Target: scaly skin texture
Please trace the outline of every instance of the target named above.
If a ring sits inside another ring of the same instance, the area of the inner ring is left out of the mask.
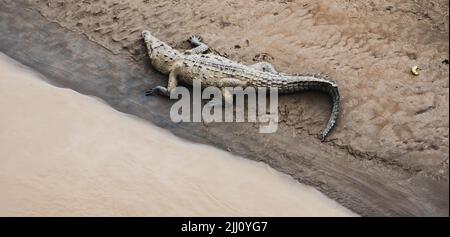
[[[166,87],[158,86],[148,91],[146,95],[157,94],[168,96],[175,88],[180,80],[188,84],[192,85],[194,80],[200,80],[203,87],[212,86],[221,88],[222,94],[226,101],[232,101],[232,95],[226,91],[225,87],[253,87],[278,88],[279,93],[291,93],[309,90],[314,90],[326,93],[331,97],[333,105],[331,115],[326,126],[320,136],[320,140],[323,142],[335,125],[339,114],[340,98],[336,83],[327,77],[306,74],[290,75],[277,72],[272,65],[266,62],[262,62],[251,65],[244,65],[220,56],[211,54],[203,54],[208,50],[208,46],[201,42],[200,38],[194,35],[189,38],[189,42],[196,47],[182,53],[172,48],[152,35],[149,31],[143,31],[142,35],[146,44],[152,65],[160,72],[169,75],[168,86]]]

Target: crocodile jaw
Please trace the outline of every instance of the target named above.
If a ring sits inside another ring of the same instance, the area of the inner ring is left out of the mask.
[[[149,31],[145,30],[143,31],[141,32],[143,33],[141,33],[145,43],[147,44],[151,44],[152,43],[152,39],[154,38]]]

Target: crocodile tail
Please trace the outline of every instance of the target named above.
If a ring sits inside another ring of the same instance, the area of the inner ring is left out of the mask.
[[[340,97],[339,92],[337,86],[331,84],[327,84],[329,85],[325,90],[330,96],[332,100],[332,111],[329,119],[324,129],[320,135],[319,134],[319,139],[323,142],[334,127],[337,121],[339,115],[340,109]]]

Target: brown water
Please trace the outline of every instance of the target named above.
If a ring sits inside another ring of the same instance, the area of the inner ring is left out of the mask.
[[[356,215],[309,186],[305,186],[261,163],[247,160],[209,146],[190,143],[144,121],[114,110],[97,99],[83,95],[71,90],[54,87],[41,80],[39,76],[0,53],[0,112],[0,216],[181,216],[230,216],[353,216]]]

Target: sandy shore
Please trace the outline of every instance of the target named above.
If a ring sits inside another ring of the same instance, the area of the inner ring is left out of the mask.
[[[280,173],[260,162],[250,161],[209,146],[190,143],[144,121],[116,111],[97,99],[79,94],[71,90],[58,88],[41,81],[38,75],[27,70],[0,54],[0,105],[2,112],[0,119],[0,210],[0,216],[181,216],[353,216],[354,214],[312,188],[298,183],[290,177]]]

